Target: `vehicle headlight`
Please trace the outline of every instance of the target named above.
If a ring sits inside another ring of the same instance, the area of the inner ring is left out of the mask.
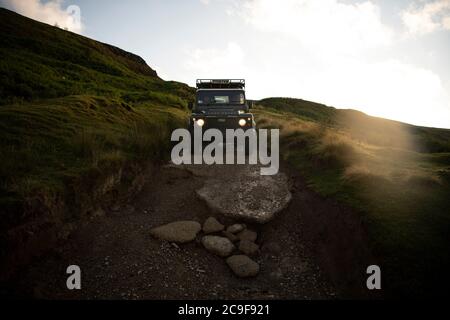
[[[245,119],[241,119],[239,122],[239,125],[242,127],[246,126],[247,122]]]
[[[200,119],[196,121],[197,125],[201,127],[203,127],[205,125],[205,121],[202,119]]]

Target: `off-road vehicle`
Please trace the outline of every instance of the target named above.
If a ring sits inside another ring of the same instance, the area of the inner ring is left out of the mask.
[[[245,80],[241,79],[229,79],[225,80],[205,79],[199,79],[197,82],[197,87],[196,102],[189,105],[192,110],[192,114],[190,118],[189,129],[193,131],[195,123],[201,127],[204,131],[213,128],[223,131],[227,129],[243,129],[244,131],[255,128],[254,116],[249,111],[253,106],[253,102],[246,99],[245,88]]]

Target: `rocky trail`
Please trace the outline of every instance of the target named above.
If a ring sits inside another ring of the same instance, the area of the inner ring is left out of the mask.
[[[306,235],[302,210],[311,210],[311,202],[318,202],[312,192],[304,188],[300,191],[292,182],[288,174],[281,173],[273,177],[261,177],[257,166],[193,166],[179,167],[167,164],[152,177],[138,195],[122,206],[106,209],[104,215],[97,217],[74,232],[66,242],[22,271],[13,284],[14,296],[50,299],[327,299],[336,297],[336,291],[318,267],[317,259],[310,248],[314,247]],[[69,291],[66,287],[66,268],[70,265],[79,265],[82,273],[82,290]]]

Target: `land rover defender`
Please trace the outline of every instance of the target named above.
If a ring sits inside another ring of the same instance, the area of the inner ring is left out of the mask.
[[[205,131],[209,129],[217,129],[224,131],[227,129],[243,129],[244,131],[255,128],[255,124],[254,117],[250,110],[253,106],[253,102],[246,99],[245,90],[245,80],[241,79],[229,79],[225,80],[205,79],[199,79],[197,82],[197,87],[196,102],[190,105],[192,112],[189,123],[189,128],[192,132],[195,124],[201,127]]]

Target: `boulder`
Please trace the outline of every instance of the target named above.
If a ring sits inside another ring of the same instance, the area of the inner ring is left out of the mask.
[[[209,234],[219,232],[224,230],[225,228],[225,226],[220,223],[216,218],[213,217],[209,217],[205,222],[203,226],[203,231],[205,234]]]
[[[217,255],[222,257],[226,257],[230,255],[235,249],[235,247],[233,243],[227,238],[216,236],[204,236],[202,239],[202,243],[207,250]]]
[[[178,221],[152,229],[150,232],[151,235],[158,239],[176,243],[186,243],[190,242],[194,240],[201,229],[200,223],[193,221]]]
[[[249,230],[244,230],[237,235],[238,237],[241,241],[245,240],[251,242],[255,242],[257,239],[257,233],[253,231]]]
[[[249,256],[253,256],[254,255],[258,252],[259,248],[259,246],[254,243],[247,240],[241,240],[239,246],[239,250],[243,253]]]
[[[247,256],[243,255],[236,255],[228,258],[226,261],[228,265],[236,276],[243,278],[254,277],[258,274],[260,269],[259,264],[254,261]]]
[[[205,202],[211,210],[221,214],[235,219],[264,224],[272,220],[275,216],[286,208],[292,199],[287,176],[281,172],[272,176],[265,176],[261,175],[259,166],[245,165],[230,169],[230,166],[223,166],[223,169],[216,166],[210,170],[216,173],[208,179],[207,179],[203,187],[196,191],[199,198]],[[228,170],[227,173],[223,173],[223,179],[221,170]],[[220,174],[220,180],[217,176]]]
[[[232,225],[227,228],[227,232],[234,234],[241,232],[246,229],[246,225],[242,224],[235,224],[233,225]]]
[[[227,231],[223,231],[222,234],[224,236],[230,240],[230,241],[234,243],[235,242],[239,241],[239,238],[234,234]]]

